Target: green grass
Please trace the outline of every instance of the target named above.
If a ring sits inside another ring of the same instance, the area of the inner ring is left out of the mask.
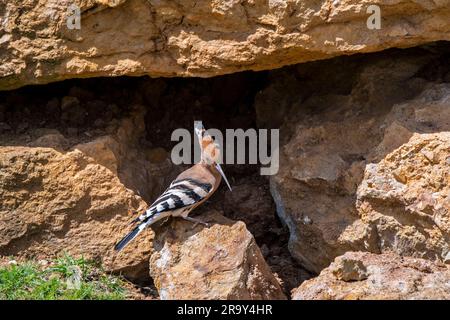
[[[33,262],[29,262],[0,268],[0,300],[101,300],[120,300],[126,298],[127,292],[121,279],[107,274],[93,263],[82,258],[76,259],[65,254],[64,256],[50,263],[48,267],[43,267]]]

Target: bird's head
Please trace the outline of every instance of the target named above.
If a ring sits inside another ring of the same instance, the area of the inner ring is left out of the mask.
[[[230,190],[232,190],[230,185],[219,163],[221,153],[219,145],[215,141],[213,137],[207,132],[200,121],[196,121],[194,128],[200,145],[201,151],[201,163],[207,165],[213,166],[220,173],[227,185]]]

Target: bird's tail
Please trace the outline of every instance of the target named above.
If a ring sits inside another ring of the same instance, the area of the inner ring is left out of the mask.
[[[136,227],[121,240],[116,244],[114,248],[116,251],[120,251],[121,250],[130,242],[141,232],[142,232],[143,228],[141,228],[142,224],[141,224]]]
[[[116,244],[114,248],[117,252],[121,250],[140,234],[146,227],[157,221],[161,217],[157,216],[152,216],[143,221],[137,226],[121,240]]]

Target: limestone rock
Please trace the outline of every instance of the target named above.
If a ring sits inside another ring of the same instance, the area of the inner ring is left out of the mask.
[[[174,166],[164,149],[157,150],[158,156],[148,154],[155,153],[155,150],[149,150],[143,149],[139,144],[140,139],[145,135],[145,108],[142,106],[135,106],[133,112],[127,117],[119,120],[116,126],[109,127],[110,134],[105,134],[77,144],[70,149],[74,150],[78,150],[87,156],[92,158],[99,164],[111,170],[120,180],[126,187],[134,191],[148,202],[154,201],[156,197],[160,195],[170,183],[175,176],[180,172],[180,168]]]
[[[158,232],[154,243],[155,251],[150,260],[150,272],[160,295],[161,299],[286,299],[280,286],[267,265],[253,237],[247,230],[244,223],[228,220],[215,211],[212,211],[197,217],[211,223],[211,227],[197,226],[193,228],[193,223],[177,219],[173,220],[169,226],[162,232]]]
[[[387,48],[415,46],[429,42],[450,39],[450,4],[449,0],[433,1],[376,1],[381,10],[382,25],[380,30],[367,28],[367,20],[373,13],[368,11],[369,6],[374,4],[372,0],[351,0],[343,1],[321,0],[257,1],[125,0],[80,0],[74,1],[36,0],[26,4],[19,0],[12,0],[0,5],[0,89],[9,89],[35,83],[44,83],[78,77],[131,75],[172,76],[210,76],[247,70],[272,69],[286,65],[355,53],[380,51]],[[80,30],[67,27],[72,15],[67,9],[74,3],[79,6],[81,14]]]
[[[344,255],[336,258],[336,266],[330,267],[334,276],[338,279],[346,282],[353,281],[359,281],[367,279],[368,275],[366,266],[360,260]]]
[[[364,179],[358,187],[357,196],[357,207],[362,220],[376,229],[379,251],[393,250],[401,255],[419,257],[443,261],[450,250],[450,167],[448,163],[450,156],[450,131],[432,134],[414,134],[409,141],[389,154],[377,164],[368,164],[365,169]]]
[[[450,250],[449,234],[450,204],[450,178],[449,174],[450,142],[449,104],[450,86],[446,83],[430,83],[420,74],[430,67],[430,59],[425,55],[420,58],[393,54],[388,57],[356,63],[351,60],[331,61],[322,65],[305,65],[301,69],[291,68],[273,76],[271,84],[255,101],[263,124],[269,126],[281,122],[280,172],[271,178],[271,190],[280,217],[290,229],[290,253],[306,268],[317,273],[329,265],[334,258],[348,251],[368,251],[376,253],[394,251],[403,256],[411,256],[443,261]],[[277,100],[284,111],[275,110],[272,117],[266,106]],[[291,75],[289,85],[277,82],[277,78],[284,78],[287,72]]]
[[[107,168],[117,175],[118,171],[118,166],[119,164],[116,155],[119,152],[120,146],[118,142],[110,136],[102,136],[91,141],[74,146],[73,149],[81,151],[85,155],[95,159],[97,163]]]
[[[150,256],[153,233],[149,231],[118,256],[113,250],[113,246],[129,229],[130,214],[145,208],[145,202],[121,184],[118,178],[108,169],[100,165],[77,150],[65,153],[59,152],[51,148],[11,147],[0,147],[0,255],[7,256],[11,255],[29,257],[37,260],[55,255],[64,251],[74,255],[83,255],[87,258],[100,260],[107,269],[113,271],[122,271],[133,278],[146,270],[146,262]]]
[[[153,201],[163,190],[177,173],[166,154],[160,151],[160,157],[148,157],[146,150],[141,150],[139,142],[145,131],[144,119],[145,109],[141,106],[133,106],[127,116],[111,120],[106,130],[94,129],[81,135],[68,133],[64,136],[58,129],[38,128],[29,128],[22,134],[11,134],[0,137],[2,144],[11,147],[0,147],[0,228],[2,232],[0,238],[0,255],[11,255],[36,259],[40,257],[47,258],[65,251],[74,255],[81,255],[101,261],[107,270],[120,272],[131,278],[148,280],[148,260],[152,251],[153,233],[149,230],[118,255],[113,250],[114,244],[130,230],[129,220],[148,205],[144,200]],[[79,114],[81,107],[77,99],[65,98],[63,102],[68,110]]]
[[[336,258],[330,266],[322,271],[318,277],[306,281],[299,287],[293,291],[292,298],[296,300],[343,300],[368,299],[372,300],[385,299],[439,299],[446,300],[450,299],[450,269],[444,265],[426,260],[417,258],[401,257],[393,253],[376,254],[359,252],[349,252],[344,255]],[[355,270],[359,270],[364,273],[363,277],[354,277]],[[352,264],[354,268],[349,274],[348,267]]]

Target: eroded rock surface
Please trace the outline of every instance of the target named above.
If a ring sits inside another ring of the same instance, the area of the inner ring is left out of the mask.
[[[248,226],[212,214],[215,224],[208,229],[178,220],[154,229],[161,232],[155,244],[156,252],[151,261],[153,276],[163,298],[278,298],[310,276],[302,267],[318,273],[346,251],[367,251],[391,255],[385,259],[424,258],[431,262],[430,276],[443,270],[437,261],[449,263],[449,133],[450,55],[446,44],[433,44],[405,51],[395,50],[371,55],[344,57],[294,66],[268,72],[239,74],[209,79],[180,79],[120,78],[75,80],[43,86],[29,87],[1,93],[0,110],[0,241],[0,256],[28,257],[38,259],[64,251],[96,258],[110,269],[132,277],[148,279],[153,232],[149,229],[118,257],[111,250],[115,242],[130,230],[131,213],[143,207],[161,193],[183,167],[171,165],[168,151],[171,147],[170,135],[175,128],[191,128],[193,119],[203,118],[208,127],[245,129],[255,126],[254,103],[260,128],[281,128],[281,161],[279,175],[269,178],[257,176],[258,166],[223,166],[235,190],[228,192],[223,184],[213,198],[193,213],[202,219],[215,210],[234,220],[244,221]],[[371,267],[362,259],[355,261],[350,259],[333,273],[338,282],[363,282],[371,276]],[[287,252],[287,227],[291,233]],[[435,297],[447,297],[438,290]],[[276,211],[283,225],[275,218]]]
[[[252,124],[254,118],[249,107],[255,84],[248,79],[259,79],[257,74],[243,74],[208,80],[166,79],[130,78],[76,80],[40,87],[29,87],[2,93],[2,102],[0,106],[0,118],[5,129],[0,135],[0,145],[13,149],[26,147],[33,150],[47,148],[62,156],[74,153],[108,173],[108,179],[114,179],[122,188],[126,187],[132,197],[140,196],[149,204],[166,189],[172,180],[185,166],[174,166],[169,159],[170,139],[173,130],[180,127],[191,128],[194,117],[200,113],[206,122],[226,126],[244,127]],[[234,174],[227,165],[226,174],[239,176],[247,184],[239,189],[248,191],[242,197],[232,198],[219,190],[211,202],[201,207],[212,205],[231,207],[226,211],[238,221],[241,211],[248,211],[241,218],[256,227],[253,228],[273,269],[284,280],[283,289],[285,293],[302,282],[304,271],[294,264],[286,248],[286,230],[276,223],[276,216],[266,181],[247,181],[252,175],[245,166],[236,166]],[[28,231],[23,237],[21,250],[1,250],[0,255],[12,253],[18,259],[23,256],[39,259],[65,251],[77,255],[82,252],[87,257],[96,257],[106,264],[112,259],[116,262],[135,257],[139,251],[130,254],[130,250],[143,249],[145,254],[136,256],[138,262],[128,261],[112,270],[118,271],[130,278],[136,278],[143,287],[152,286],[149,281],[148,261],[152,246],[151,241],[153,233],[150,229],[132,243],[129,248],[118,256],[109,250],[100,250],[93,255],[84,247],[74,249],[79,238],[71,239],[72,233],[58,234],[67,238],[66,242],[59,241],[46,250],[47,242],[38,247]],[[127,224],[142,205],[128,207],[119,213],[102,210],[103,220],[91,227],[88,242],[93,244],[98,235],[95,228],[104,228],[100,235],[106,238],[99,241],[101,245],[110,248],[132,228]],[[76,171],[67,173],[64,177],[69,185],[86,184],[82,187],[98,193],[95,176],[90,180],[79,180]],[[90,208],[81,209],[69,207],[63,214],[68,215],[75,211],[73,232],[79,232],[82,228],[77,226],[81,218],[88,229],[90,218],[84,215]],[[52,231],[44,224],[35,235],[46,234],[53,239]],[[57,197],[60,192],[56,187],[48,191],[48,198]],[[115,193],[116,197],[110,201],[121,199],[122,194]],[[236,115],[231,118],[225,117],[230,111]],[[222,91],[225,87],[230,88],[230,93]],[[64,185],[61,192],[69,194]],[[4,215],[10,214],[11,209],[7,208]],[[274,224],[273,231],[265,227]],[[257,225],[264,219],[264,227]],[[283,237],[282,242],[277,239],[278,235]],[[236,82],[241,84],[235,91]],[[54,215],[53,211],[49,210],[49,216]],[[31,170],[23,175],[35,173]],[[49,177],[43,184],[51,182]],[[32,204],[38,201],[33,198]]]
[[[318,69],[313,65],[300,69],[287,69],[281,81],[275,81],[256,98],[260,122],[270,126],[274,121],[282,125],[282,146],[280,154],[280,172],[271,179],[271,188],[280,217],[290,228],[291,236],[289,245],[292,255],[309,270],[319,272],[337,256],[349,251],[387,252],[392,250],[404,256],[411,256],[443,261],[450,250],[449,226],[450,212],[449,184],[450,132],[450,85],[441,78],[431,81],[424,74],[434,73],[435,77],[441,77],[427,56],[415,57],[393,54],[387,57],[356,64],[350,60],[323,65]],[[271,114],[266,106],[277,100],[280,107]],[[315,81],[320,81],[321,87],[315,87]],[[286,92],[295,92],[297,86],[294,96],[287,96]],[[319,76],[310,76],[316,71]]]
[[[137,275],[147,268],[141,264],[149,258],[153,233],[148,233],[139,241],[130,246],[123,254],[117,257],[113,251],[114,245],[127,230],[131,213],[141,210],[145,207],[144,201],[123,186],[117,177],[108,169],[100,165],[79,151],[61,153],[50,148],[10,147],[0,147],[0,254],[4,256],[24,256],[36,259],[41,259],[64,252],[75,255],[83,255],[87,258],[99,260],[111,271],[132,270],[131,275]]]
[[[337,257],[331,265],[322,271],[318,277],[306,281],[298,288],[294,290],[292,298],[298,300],[329,300],[382,299],[386,300],[399,299],[441,299],[446,300],[450,299],[450,269],[445,265],[418,258],[402,257],[393,253],[375,254],[360,252],[349,252],[344,255]]]
[[[361,52],[371,52],[393,47],[408,47],[439,40],[450,40],[450,4],[449,0],[433,1],[376,1],[381,10],[381,30],[372,30],[367,27],[367,20],[372,13],[367,11],[369,6],[374,4],[373,0],[320,1],[312,0],[266,1],[259,0],[243,1],[202,1],[180,0],[175,1],[133,0],[78,0],[74,1],[46,0],[21,1],[14,0],[0,3],[0,89],[9,89],[33,83],[42,83],[78,77],[132,75],[171,76],[210,76],[246,70],[272,69],[285,65]],[[68,7],[74,3],[80,6],[81,14],[81,29],[71,29],[67,28]]]
[[[225,218],[215,211],[203,213],[199,218],[212,224],[210,227],[198,226],[194,227],[192,223],[181,219],[174,219],[163,232],[158,232],[155,241],[155,253],[151,256],[150,267],[150,273],[162,299],[286,299],[279,284],[266,263],[253,237],[242,222],[235,222]]]

